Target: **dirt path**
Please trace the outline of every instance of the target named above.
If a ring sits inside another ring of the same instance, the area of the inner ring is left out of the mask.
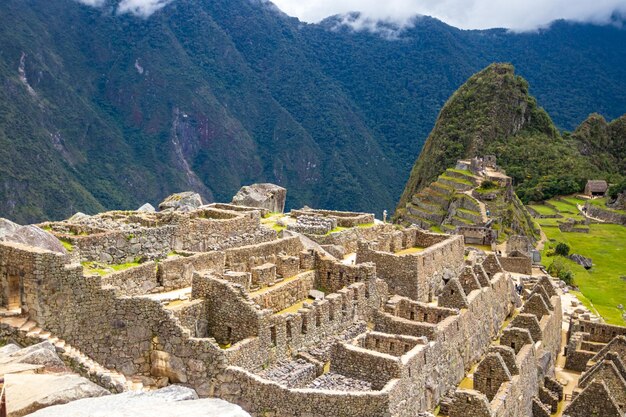
[[[482,219],[483,223],[487,223],[489,219],[488,218],[486,212],[486,208],[485,204],[472,196],[472,193],[473,189],[471,190],[466,191],[463,193],[469,196],[477,202],[479,206]]]
[[[605,221],[601,219],[590,216],[583,210],[583,206],[579,205],[577,205],[577,207],[581,214],[585,217],[591,220],[593,220],[601,223],[605,223]]]

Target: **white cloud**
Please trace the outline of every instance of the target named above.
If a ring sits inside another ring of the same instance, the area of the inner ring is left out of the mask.
[[[96,7],[100,7],[104,4],[106,0],[76,0],[80,3],[90,6]]]
[[[520,31],[537,29],[556,19],[562,19],[600,23],[609,23],[615,11],[626,15],[626,0],[381,0],[272,0],[276,5],[286,13],[308,22],[317,22],[331,15],[359,11],[365,19],[384,20],[403,25],[409,24],[414,15],[427,15],[435,17],[451,25],[466,29],[480,29],[502,27]]]
[[[117,11],[119,13],[130,13],[142,17],[148,17],[171,2],[173,0],[122,0],[119,4]]]
[[[118,5],[116,11],[120,14],[129,13],[137,16],[146,18],[162,8],[174,0],[121,0]],[[94,7],[101,7],[105,5],[108,0],[75,0],[80,3]]]

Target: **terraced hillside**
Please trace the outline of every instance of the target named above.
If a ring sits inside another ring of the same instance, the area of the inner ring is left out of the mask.
[[[520,234],[528,236],[535,241],[539,236],[539,231],[535,229],[530,215],[513,192],[511,186],[497,183],[464,169],[447,169],[436,181],[414,194],[404,208],[398,210],[400,222],[406,224],[410,223],[415,224],[422,228],[438,232],[453,232],[459,227],[465,226],[490,227],[498,232],[498,241],[504,241],[509,235]],[[499,174],[506,178],[503,174],[493,172],[486,175],[494,175]]]

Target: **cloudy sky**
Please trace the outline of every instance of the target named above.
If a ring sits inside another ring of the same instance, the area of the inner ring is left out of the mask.
[[[361,11],[366,18],[387,20],[403,24],[416,14],[433,16],[451,25],[466,29],[478,29],[502,27],[520,31],[537,29],[556,19],[563,19],[601,23],[609,22],[613,13],[617,12],[626,17],[626,0],[271,0],[287,14],[308,22],[317,22],[328,16],[354,11]]]

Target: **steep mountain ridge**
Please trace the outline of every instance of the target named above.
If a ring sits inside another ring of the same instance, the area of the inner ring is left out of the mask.
[[[305,205],[380,212],[393,206],[413,161],[444,98],[468,76],[502,54],[516,62],[514,43],[525,43],[539,55],[547,43],[560,43],[575,30],[586,34],[573,41],[577,49],[574,57],[569,37],[563,55],[550,56],[536,77],[546,78],[541,93],[551,98],[548,103],[557,103],[584,75],[606,67],[608,75],[599,83],[591,79],[590,101],[567,99],[568,116],[559,119],[560,126],[569,128],[572,119],[582,120],[591,107],[610,117],[626,108],[626,94],[614,85],[626,80],[624,57],[609,47],[626,39],[626,30],[585,25],[559,25],[544,35],[555,39],[487,31],[459,31],[433,19],[424,18],[394,42],[374,34],[305,24],[278,12],[270,3],[241,0],[176,0],[147,19],[113,13],[115,0],[100,10],[71,1],[6,0],[0,8],[0,215],[22,222],[65,217],[77,211],[93,212],[108,208],[134,208],[147,201],[155,203],[170,193],[190,188],[201,193],[206,200],[227,200],[244,184],[266,180],[289,188],[288,207]],[[577,57],[579,65],[565,68],[573,84],[561,88],[559,75],[552,70],[555,62],[568,62]],[[596,32],[603,43],[598,53],[601,64],[580,54],[593,46],[586,39]]]
[[[513,66],[509,64],[492,64],[472,77],[452,95],[439,114],[437,121],[422,150],[412,170],[397,208],[396,218],[402,216],[406,206],[413,196],[430,184],[448,168],[454,166],[457,160],[493,155],[512,178],[518,194],[523,201],[537,201],[557,195],[581,191],[585,181],[590,178],[620,178],[624,171],[620,171],[624,149],[622,131],[624,116],[609,125],[601,116],[593,115],[578,128],[574,134],[562,137],[543,108],[539,107],[535,98],[530,95],[528,82],[516,74]],[[606,151],[616,153],[611,157],[607,156]]]

